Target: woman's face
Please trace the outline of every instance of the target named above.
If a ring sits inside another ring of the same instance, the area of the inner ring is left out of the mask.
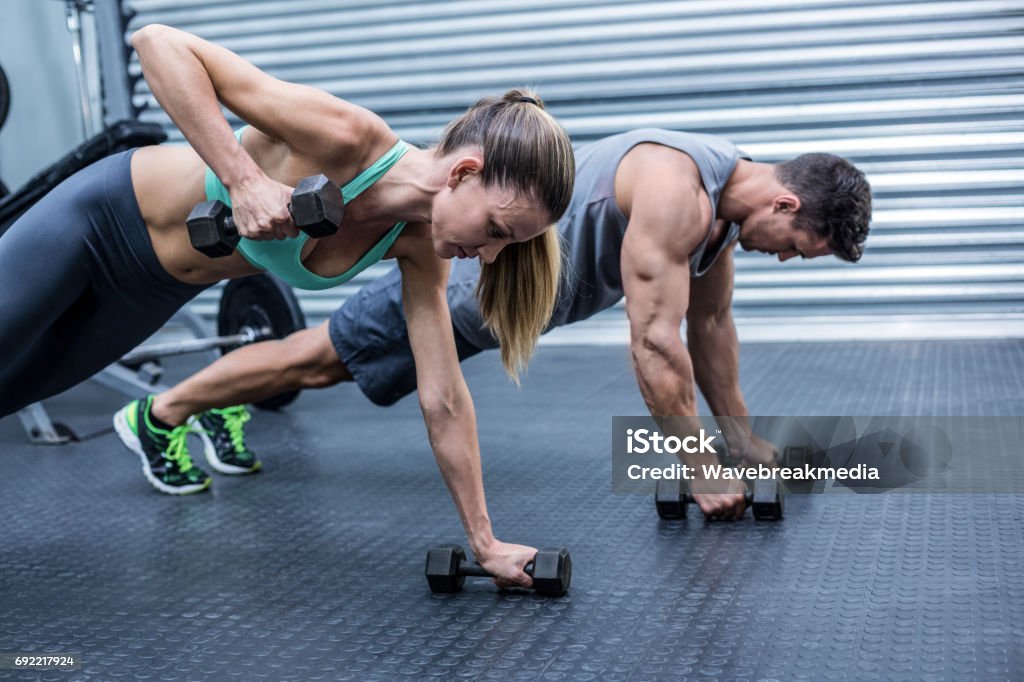
[[[435,253],[442,258],[469,258],[479,256],[484,262],[491,263],[502,249],[509,243],[526,241],[540,235],[551,223],[547,211],[529,197],[495,186],[486,189],[479,178],[483,162],[478,155],[468,155],[457,158],[448,175],[445,187],[435,198],[432,209],[432,236]]]

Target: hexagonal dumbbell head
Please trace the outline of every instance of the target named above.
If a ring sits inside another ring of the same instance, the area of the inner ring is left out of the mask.
[[[344,215],[344,203],[340,188],[324,175],[305,177],[297,185],[292,195],[290,208],[296,227],[313,238],[319,238],[336,234]]]
[[[796,468],[813,464],[813,452],[809,446],[788,446],[783,449],[783,454],[781,458],[781,465],[788,468]]]
[[[774,479],[759,479],[752,482],[752,492],[749,504],[750,504],[754,518],[758,520],[782,520],[784,510],[784,494],[778,481]]]
[[[657,481],[655,499],[658,516],[663,519],[683,519],[687,518],[688,491],[683,480],[677,479],[663,479]]]
[[[432,593],[455,593],[461,589],[465,581],[465,576],[460,573],[459,568],[466,558],[464,550],[459,545],[442,545],[428,551],[425,572]]]
[[[534,590],[539,594],[544,596],[557,597],[563,596],[569,588],[571,583],[572,567],[571,557],[567,549],[563,548],[545,549],[539,550],[533,561],[532,571],[529,571],[532,576]]]
[[[220,200],[200,202],[193,209],[186,220],[190,242],[195,249],[212,258],[227,256],[234,252],[240,238],[231,216],[231,210]]]

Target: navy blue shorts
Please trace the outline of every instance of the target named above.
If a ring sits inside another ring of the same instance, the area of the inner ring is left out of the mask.
[[[131,181],[130,162],[133,149],[100,160],[65,180],[25,213],[0,238],[0,417],[71,387],[103,369],[157,331],[181,307],[207,287],[182,283],[164,270],[156,256],[138,206]]]
[[[384,406],[393,404],[416,389],[416,372],[401,297],[401,274],[396,267],[392,272],[365,286],[330,316],[329,332],[336,351],[362,391],[374,403]],[[479,265],[475,258],[453,262],[447,291],[448,303],[452,316],[456,347],[460,362],[484,350],[498,347],[497,341],[483,325],[474,293],[479,275]]]

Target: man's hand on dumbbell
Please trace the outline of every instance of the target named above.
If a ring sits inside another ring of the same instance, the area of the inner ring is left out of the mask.
[[[750,418],[746,416],[721,416],[715,418],[725,440],[726,448],[724,452],[719,452],[720,461],[724,466],[755,467],[762,465],[770,467],[776,465],[778,457],[778,449],[772,444],[753,432],[750,422]]]
[[[241,237],[254,240],[279,240],[291,237],[297,237],[299,233],[289,208],[294,189],[271,179],[263,173],[232,186],[230,193],[232,204],[232,217],[238,233]]]
[[[738,461],[739,467],[755,467],[762,465],[769,467],[777,466],[779,454],[778,447],[756,435],[752,435],[742,448],[733,449],[730,443],[729,455]]]
[[[737,520],[743,518],[746,506],[745,494],[747,490],[746,484],[741,480],[718,480],[694,479],[691,483],[691,490],[694,501],[708,519]]]
[[[494,583],[501,588],[523,587],[529,589],[533,587],[533,580],[524,570],[527,564],[532,561],[537,552],[536,548],[516,544],[504,543],[496,540],[490,545],[481,549],[480,553],[476,555],[477,563],[494,577]]]
[[[676,478],[657,480],[655,496],[656,508],[659,517],[668,520],[678,520],[687,518],[687,508],[689,504],[697,504],[707,519],[733,520],[742,516],[744,506],[751,507],[754,518],[758,520],[781,521],[784,515],[785,490],[773,479],[754,479],[749,481],[731,480],[710,480],[696,479],[691,482]]]

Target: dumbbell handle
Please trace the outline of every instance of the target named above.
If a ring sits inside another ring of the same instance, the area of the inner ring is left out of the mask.
[[[746,506],[751,506],[753,501],[753,493],[748,490],[744,492],[744,498]],[[687,492],[688,493],[683,493],[682,497],[686,503],[691,503],[696,504],[696,501],[691,493]]]
[[[468,562],[460,564],[458,571],[460,575],[482,577],[495,577],[483,568],[479,563],[475,562],[469,563]],[[525,566],[524,572],[533,577],[534,565],[532,561]]]
[[[225,218],[224,223],[226,233],[233,237],[239,235],[238,230],[234,220],[233,219],[233,215],[230,215]],[[290,214],[292,214],[292,207],[289,203],[288,209]]]

